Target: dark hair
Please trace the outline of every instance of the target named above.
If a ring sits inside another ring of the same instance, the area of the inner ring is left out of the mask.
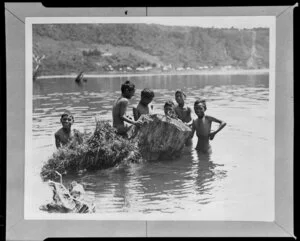
[[[70,111],[66,111],[61,115],[60,119],[65,118],[63,117],[68,116],[71,117],[74,121],[74,116],[72,115]]]
[[[175,93],[175,97],[177,93],[179,93],[183,95],[185,98],[186,96],[186,94],[181,90],[177,90]]]
[[[207,107],[206,106],[206,100],[204,99],[197,99],[194,103],[194,107],[199,104],[201,103],[201,105],[202,103],[206,111]]]
[[[126,90],[131,91],[135,90],[135,85],[131,82],[128,80],[124,82],[121,86],[121,91],[123,94]]]
[[[154,93],[151,89],[147,88],[146,88],[142,90],[141,93],[141,98],[146,98],[151,99],[149,98],[154,98]]]
[[[165,102],[164,107],[164,108],[168,107],[172,107],[175,106],[174,102],[171,100],[169,100]]]

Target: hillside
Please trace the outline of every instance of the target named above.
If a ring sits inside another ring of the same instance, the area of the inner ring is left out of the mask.
[[[232,28],[226,29],[191,27],[167,26],[152,24],[33,24],[33,50],[35,55],[40,56],[45,55],[40,70],[42,75],[77,73],[81,70],[90,73],[150,71],[166,71],[188,69],[219,68],[223,67],[230,68],[256,69],[269,67],[269,30],[265,28],[247,29],[241,30]]]

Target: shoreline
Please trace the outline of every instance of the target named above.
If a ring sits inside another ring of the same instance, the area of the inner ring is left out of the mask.
[[[268,69],[238,69],[234,70],[206,70],[201,71],[197,70],[189,71],[181,71],[159,72],[152,72],[140,73],[119,73],[97,74],[84,74],[85,77],[90,78],[104,78],[125,77],[146,76],[151,76],[172,75],[236,75],[249,74],[253,75],[258,74],[269,74],[270,70]],[[36,78],[38,79],[43,79],[64,78],[76,78],[78,74],[70,74],[68,75],[52,75],[40,76]]]

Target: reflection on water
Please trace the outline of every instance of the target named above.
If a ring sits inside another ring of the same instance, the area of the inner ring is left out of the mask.
[[[134,164],[127,166],[102,170],[92,174],[90,173],[79,178],[79,180],[86,188],[90,200],[96,200],[96,206],[97,212],[103,213],[126,212],[134,212],[152,213],[156,212],[165,213],[173,213],[179,210],[184,210],[186,206],[200,209],[202,205],[209,203],[213,198],[213,193],[216,182],[226,176],[226,170],[218,169],[221,165],[213,163],[208,154],[199,153],[190,147],[186,147],[181,158],[174,160],[153,161],[140,164]],[[73,179],[79,177],[70,177],[65,179],[65,183],[70,183]]]
[[[255,162],[251,158],[250,149],[266,144],[269,139],[269,133],[262,128],[271,120],[267,114],[269,93],[268,75],[241,76],[237,75],[231,76],[165,76],[129,77],[136,86],[136,95],[130,102],[128,114],[132,114],[131,107],[136,106],[140,98],[140,91],[144,88],[154,88],[155,96],[153,103],[155,113],[163,113],[163,104],[168,99],[174,99],[175,89],[183,89],[187,95],[186,104],[192,107],[196,98],[203,97],[207,98],[207,113],[227,122],[227,127],[217,135],[212,144],[213,151],[211,155],[196,152],[194,148],[197,142],[196,135],[193,140],[193,146],[185,147],[181,157],[174,160],[153,161],[103,170],[77,177],[66,177],[64,180],[67,184],[75,178],[82,182],[87,192],[89,199],[94,201],[96,205],[96,211],[100,213],[134,213],[138,212],[147,213],[175,213],[179,211],[201,211],[207,204],[217,201],[217,194],[224,191],[225,180],[236,166],[247,169],[250,161],[257,163],[264,158],[264,152]],[[59,117],[66,108],[73,113],[75,118],[74,127],[83,131],[92,132],[95,126],[95,115],[101,116],[102,119],[111,121],[111,110],[113,101],[120,95],[120,87],[127,77],[112,78],[90,79],[81,86],[76,85],[75,81],[71,79],[60,79],[38,80],[33,84],[33,144],[35,149],[44,150],[54,147],[53,133],[60,127]],[[42,165],[39,160],[33,160],[37,169]],[[250,140],[258,140],[251,143],[252,147],[243,145]],[[234,188],[238,188],[238,183],[233,182]],[[243,187],[241,192],[247,191]],[[197,117],[193,114],[193,118]]]

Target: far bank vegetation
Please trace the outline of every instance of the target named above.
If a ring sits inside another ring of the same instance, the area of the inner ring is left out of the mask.
[[[231,68],[256,69],[269,67],[269,30],[265,28],[247,29],[225,29],[190,27],[173,27],[154,24],[149,25],[144,24],[33,24],[33,53],[39,56],[45,55],[42,68],[42,75],[68,74],[83,71],[87,73],[118,72],[161,71],[202,70],[217,68]]]

